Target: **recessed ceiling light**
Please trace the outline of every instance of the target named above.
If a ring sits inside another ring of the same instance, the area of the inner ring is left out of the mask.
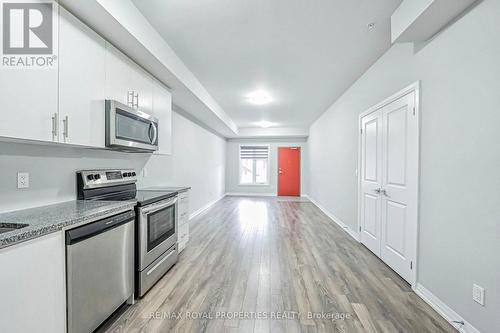
[[[272,98],[268,92],[263,90],[258,90],[251,93],[246,97],[248,97],[248,101],[254,104],[259,105],[263,105],[272,102]]]
[[[372,22],[367,25],[368,30],[370,30],[374,29],[376,24],[374,23],[376,22]]]
[[[257,122],[256,125],[263,128],[267,128],[271,127],[275,125],[275,123],[267,121],[259,121],[261,122]]]

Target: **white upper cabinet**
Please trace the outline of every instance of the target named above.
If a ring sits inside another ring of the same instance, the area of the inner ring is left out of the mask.
[[[117,49],[109,43],[106,43],[106,90],[105,88],[106,99],[111,99],[116,100],[124,104],[135,107],[144,112],[148,113],[152,113],[153,96],[153,80],[151,76]]]
[[[0,70],[0,95],[2,120],[0,122],[0,136],[23,139],[45,141],[57,141],[57,137],[53,133],[57,120],[57,70],[51,69],[11,69],[7,70]]]
[[[171,155],[172,139],[172,97],[170,91],[154,78],[153,83],[153,114],[159,121],[159,126],[158,140],[159,150],[154,154]]]
[[[58,83],[58,72],[57,59],[53,60],[53,66],[49,67],[45,66],[39,67],[31,65],[11,67],[1,66],[0,71],[0,102],[2,118],[0,122],[0,137],[5,137],[44,141],[57,141],[57,136],[52,135],[54,123],[52,118],[57,119],[58,103],[57,99]],[[55,38],[53,47],[57,55],[57,40],[58,22],[57,15],[54,15],[53,34]],[[17,59],[26,59],[27,64],[31,56],[39,56],[35,54],[26,56],[22,55],[12,55]],[[44,59],[47,55],[41,55]]]
[[[105,100],[109,98],[156,116],[159,120],[159,154],[171,154],[172,99],[169,90],[156,80],[151,75],[73,15],[62,7],[54,7],[54,48],[53,66],[38,68],[32,65],[24,67],[0,68],[0,102],[2,117],[0,124],[0,137],[62,143],[100,148],[105,148]],[[17,56],[24,59],[31,57]]]
[[[60,12],[59,65],[59,142],[96,147],[105,147],[105,108],[104,104],[105,94],[105,63],[106,55],[105,40],[67,11],[61,7]]]

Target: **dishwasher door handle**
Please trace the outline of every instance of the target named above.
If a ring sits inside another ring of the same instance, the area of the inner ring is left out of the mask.
[[[119,226],[124,224],[135,220],[135,214],[133,210],[129,211],[87,224],[86,225],[69,230],[66,233],[66,245],[71,245],[79,242],[104,232],[108,230]]]

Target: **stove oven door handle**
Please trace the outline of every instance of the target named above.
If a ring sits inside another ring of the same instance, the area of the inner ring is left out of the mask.
[[[175,197],[170,199],[156,203],[152,204],[140,209],[140,213],[143,214],[150,214],[163,209],[176,203],[178,199],[179,198]]]

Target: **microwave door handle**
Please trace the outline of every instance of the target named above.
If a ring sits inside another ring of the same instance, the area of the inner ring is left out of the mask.
[[[153,131],[153,135],[152,137],[150,136],[151,143],[154,144],[156,142],[157,136],[158,132],[157,134],[157,129],[155,123],[151,122],[150,125],[150,129],[154,130]]]
[[[154,138],[153,143],[157,142],[158,133],[157,124],[154,123],[153,125],[154,133]]]

